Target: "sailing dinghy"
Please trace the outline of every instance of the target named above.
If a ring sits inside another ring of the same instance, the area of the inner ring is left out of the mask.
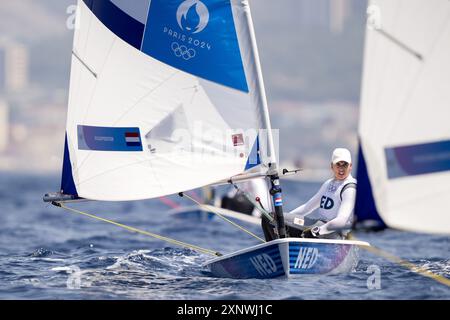
[[[315,239],[285,238],[274,240],[229,254],[212,260],[205,264],[211,271],[215,275],[219,277],[236,278],[236,279],[257,278],[263,279],[268,278],[285,277],[290,278],[308,274],[331,274],[348,273],[355,269],[359,260],[359,247],[366,247],[371,246],[366,242],[361,241],[341,240]]]
[[[286,238],[282,207],[282,196],[278,173],[277,159],[248,0],[78,0],[77,26],[74,38],[64,157],[60,192],[46,195],[43,199],[60,206],[63,202],[85,199],[99,201],[128,201],[155,198],[205,186],[265,177],[270,181],[274,213],[279,239],[214,259],[206,264],[214,276],[240,278],[268,278],[298,274],[347,272],[355,265],[357,246],[368,246],[365,242],[338,240],[315,240]]]

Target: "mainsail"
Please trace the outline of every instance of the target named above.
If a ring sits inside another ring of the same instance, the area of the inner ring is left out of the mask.
[[[74,38],[63,174],[61,190],[63,194],[94,200],[115,201],[147,199],[205,186],[248,171],[265,175],[276,162],[266,101],[248,2],[244,0],[79,0],[77,27]]]
[[[365,189],[358,187],[356,211],[367,212],[376,210],[386,224],[391,227],[406,230],[435,233],[450,233],[450,212],[447,199],[450,192],[450,127],[448,123],[450,116],[450,2],[446,0],[372,0],[368,6],[369,26],[366,35],[365,57],[359,132],[361,147],[359,162],[358,186],[365,185]]]

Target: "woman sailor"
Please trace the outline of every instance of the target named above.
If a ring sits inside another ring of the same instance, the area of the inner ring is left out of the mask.
[[[295,209],[285,215],[285,219],[288,226],[290,236],[294,236],[299,234],[298,227],[302,227],[306,225],[317,224],[313,227],[305,230],[301,233],[301,237],[340,238],[344,237],[352,227],[356,194],[356,179],[351,176],[352,164],[351,155],[348,149],[342,148],[338,148],[333,151],[331,162],[331,167],[334,177],[326,181],[319,190],[309,201]],[[318,208],[317,212],[311,213]]]

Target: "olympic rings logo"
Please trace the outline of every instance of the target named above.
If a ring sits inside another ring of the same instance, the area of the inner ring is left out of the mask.
[[[171,46],[172,51],[174,52],[175,56],[179,58],[183,58],[185,60],[189,60],[195,57],[196,56],[196,52],[194,49],[190,48],[188,49],[185,45],[181,45],[181,47],[177,42],[173,42]]]

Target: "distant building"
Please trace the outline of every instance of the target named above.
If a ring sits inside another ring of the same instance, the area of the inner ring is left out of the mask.
[[[330,0],[330,16],[329,25],[330,31],[334,34],[341,34],[344,30],[345,24],[347,20],[351,14],[351,7],[350,0]]]
[[[5,152],[8,146],[9,142],[9,108],[7,103],[1,100],[0,101],[0,153],[1,153]]]
[[[11,41],[0,41],[0,90],[4,92],[17,92],[26,89],[29,83],[29,55],[28,48],[24,45]]]
[[[346,22],[351,15],[352,4],[353,0],[298,0],[296,9],[299,13],[300,23],[306,27],[313,27],[327,29],[334,34],[339,34],[343,32],[345,27]],[[359,1],[361,0],[354,0]]]
[[[5,81],[6,75],[6,67],[5,50],[3,50],[0,46],[0,92],[4,91],[6,88],[6,79]]]

